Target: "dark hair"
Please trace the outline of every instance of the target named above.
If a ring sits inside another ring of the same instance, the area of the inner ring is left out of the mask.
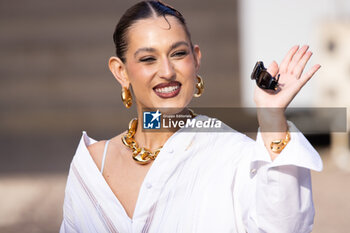
[[[143,1],[134,5],[127,10],[121,18],[116,26],[113,36],[114,41],[116,49],[116,55],[125,63],[125,53],[127,49],[127,33],[129,28],[138,20],[145,19],[156,16],[163,16],[168,23],[169,23],[165,16],[168,15],[176,17],[183,27],[189,39],[191,44],[191,48],[194,48],[191,41],[191,37],[189,32],[184,18],[181,13],[172,7],[160,1]]]

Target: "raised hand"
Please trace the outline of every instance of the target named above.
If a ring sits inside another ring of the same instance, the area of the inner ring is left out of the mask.
[[[287,54],[279,66],[275,61],[271,63],[267,70],[273,77],[280,75],[279,80],[279,86],[277,91],[268,90],[264,90],[256,86],[254,94],[254,100],[258,108],[263,107],[279,108],[286,109],[289,104],[300,90],[315,73],[321,66],[318,64],[314,65],[309,71],[303,74],[304,69],[307,63],[312,55],[312,51],[308,51],[309,46],[305,45],[300,48],[297,46],[292,47]]]

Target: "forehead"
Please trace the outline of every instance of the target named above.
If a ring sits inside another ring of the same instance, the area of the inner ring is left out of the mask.
[[[183,26],[175,17],[166,15],[165,18],[162,16],[158,17],[139,20],[133,24],[130,28],[128,32],[128,50],[132,51],[136,50],[141,47],[149,47],[160,48],[164,47],[169,46],[175,42],[181,41],[185,41],[189,42],[189,40]]]

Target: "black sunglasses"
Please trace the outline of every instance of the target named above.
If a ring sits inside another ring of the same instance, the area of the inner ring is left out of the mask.
[[[256,80],[256,83],[260,88],[265,89],[277,90],[279,78],[279,74],[277,77],[277,79],[269,74],[264,66],[263,62],[262,61],[258,61],[255,66],[251,75],[251,79],[254,80]]]

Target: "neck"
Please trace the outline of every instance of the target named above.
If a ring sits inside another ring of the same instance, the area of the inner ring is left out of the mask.
[[[147,132],[143,131],[142,123],[143,121],[143,113],[142,111],[138,111],[138,122],[136,132],[134,136],[135,139],[139,146],[139,147],[143,147],[153,151],[163,146],[166,142],[175,132],[174,130],[165,131],[157,132],[153,131],[151,132]],[[189,114],[189,109],[185,108],[179,113],[184,114]]]
[[[139,146],[139,147],[143,147],[148,149],[153,152],[154,151],[159,148],[163,146],[166,142],[174,133],[175,132],[161,132],[157,133],[151,132],[142,132],[142,127],[137,127],[137,132],[136,132],[134,137]]]

